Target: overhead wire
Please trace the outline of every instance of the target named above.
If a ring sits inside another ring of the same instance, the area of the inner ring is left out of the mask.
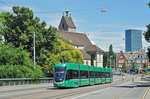
[[[122,3],[110,6],[106,6],[105,8],[107,9],[111,8],[115,6],[115,7],[122,6],[126,6],[124,5],[130,4],[134,2],[135,4],[135,1],[131,0],[132,1],[122,2]],[[83,12],[87,11],[85,12],[89,11],[93,11],[103,9],[101,8],[90,8],[92,9],[88,8],[90,9],[81,9],[71,10],[68,11],[72,12],[80,12],[85,11]],[[33,12],[36,13],[61,13],[65,11],[40,11],[38,12]],[[0,1],[0,3],[1,3],[7,6],[12,8],[13,7],[9,4],[2,1]],[[0,8],[0,10],[7,12],[5,10]],[[129,3],[129,2],[130,2],[131,3]],[[104,8],[104,7],[103,6],[103,8]]]

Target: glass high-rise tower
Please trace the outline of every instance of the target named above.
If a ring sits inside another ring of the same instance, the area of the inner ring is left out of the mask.
[[[125,30],[125,51],[128,52],[136,51],[140,51],[140,50],[142,46],[142,31],[141,30],[129,29],[130,30]]]

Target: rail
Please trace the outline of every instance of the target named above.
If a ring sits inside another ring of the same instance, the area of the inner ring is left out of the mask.
[[[36,84],[47,83],[52,83],[53,82],[53,78],[40,78],[36,79],[28,78],[17,78],[13,79],[0,79],[0,86],[5,86],[18,85],[32,84]]]

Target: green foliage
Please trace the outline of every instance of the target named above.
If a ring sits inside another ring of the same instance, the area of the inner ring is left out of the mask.
[[[132,63],[133,69],[137,69],[137,62],[135,61]]]
[[[28,52],[29,52],[28,56],[33,59],[33,33],[35,32],[36,59],[36,63],[41,66],[44,71],[47,70],[47,71],[51,69],[56,63],[64,62],[83,63],[83,57],[80,51],[79,50],[75,50],[71,45],[59,40],[60,38],[58,35],[57,30],[56,28],[51,26],[47,28],[46,27],[46,21],[40,22],[40,18],[34,16],[33,11],[28,8],[24,7],[14,6],[13,9],[13,14],[12,14],[9,12],[4,12],[0,14],[1,18],[0,17],[1,22],[0,33],[4,36],[5,40],[5,44],[10,43],[11,43],[17,48],[21,46],[21,49],[19,50],[23,49]],[[30,64],[33,62],[31,60],[30,62],[28,61],[26,62],[24,60],[24,54],[21,56],[18,55],[18,56],[11,59],[10,60],[10,65],[15,65],[17,66],[21,64],[21,65],[26,66]],[[6,63],[8,62],[8,58],[6,54],[2,55],[6,57],[5,62]],[[9,56],[13,56],[13,55],[10,51],[6,53],[11,55]],[[69,51],[65,51],[67,50],[61,51],[64,49],[72,49]],[[63,59],[62,55],[65,54],[66,54]],[[23,51],[19,52],[22,53],[26,53]],[[17,52],[12,52],[15,53],[19,53]],[[28,64],[27,62],[28,62],[30,63]],[[3,62],[2,66],[4,64]],[[22,63],[23,62],[24,62],[26,63]]]
[[[53,45],[56,40],[56,31],[57,29],[51,26],[49,28],[45,28],[46,26],[46,22],[44,21],[40,23],[40,19],[38,17],[34,17],[33,11],[29,9],[30,8],[14,6],[13,8],[13,12],[15,13],[12,14],[8,12],[3,12],[2,15],[4,16],[3,19],[4,21],[0,22],[2,23],[1,32],[4,36],[6,44],[7,43],[11,42],[12,43],[16,46],[14,47],[20,47],[18,46],[22,45],[24,49],[31,53],[33,52],[33,32],[35,32],[35,36],[36,52],[36,56],[39,57],[40,55],[40,50],[43,48],[48,50],[52,50],[54,48]],[[34,57],[32,56],[34,55],[30,54],[31,57]]]
[[[149,61],[150,63],[150,45],[148,48],[147,56],[148,54]]]
[[[126,72],[127,71],[125,62],[123,62],[122,69],[123,72]]]
[[[147,4],[149,7],[150,9],[150,2],[147,3]]]
[[[109,54],[105,53],[103,55],[103,66],[105,69],[108,65],[108,55]]]
[[[28,53],[21,48],[23,47],[15,48],[12,44],[8,44],[6,45],[2,45],[0,48],[0,78],[37,78],[42,77],[44,76],[42,72],[41,67],[37,65],[35,68],[33,65],[33,63],[29,57],[29,53]]]
[[[50,52],[47,50],[42,49],[41,52],[42,53],[40,57],[41,57],[42,60],[40,61],[45,63],[41,63],[46,65],[43,66],[43,68],[48,70],[51,72],[49,73],[53,73],[52,69],[56,63],[64,63],[62,62],[74,63],[83,64],[83,57],[80,51],[76,49],[69,44],[66,43],[59,39],[57,43],[53,46],[55,46],[55,49],[52,50],[52,53],[48,53]]]
[[[112,43],[109,47],[109,52],[107,56],[107,65],[109,68],[111,64],[111,68],[113,65],[113,68],[116,67],[116,55],[113,51],[113,48]]]
[[[110,44],[109,49],[109,56],[110,56],[114,55],[113,48],[112,44]]]
[[[143,64],[143,68],[146,69],[148,68],[148,66],[146,62]]]
[[[148,25],[147,26],[147,30],[144,34],[145,40],[150,43],[150,24]],[[150,59],[150,45],[147,50],[148,50],[147,54],[149,59]],[[149,3],[150,5],[150,2]]]
[[[146,41],[150,43],[150,24],[148,25],[147,26],[147,30],[144,34],[145,38]]]
[[[89,53],[91,56],[91,65],[94,66],[94,61],[96,58],[96,53],[94,52],[89,52]]]

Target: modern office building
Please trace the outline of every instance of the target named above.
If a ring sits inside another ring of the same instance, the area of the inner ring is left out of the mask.
[[[125,51],[128,52],[140,51],[140,50],[142,46],[142,31],[141,30],[129,29],[130,30],[125,30]]]

